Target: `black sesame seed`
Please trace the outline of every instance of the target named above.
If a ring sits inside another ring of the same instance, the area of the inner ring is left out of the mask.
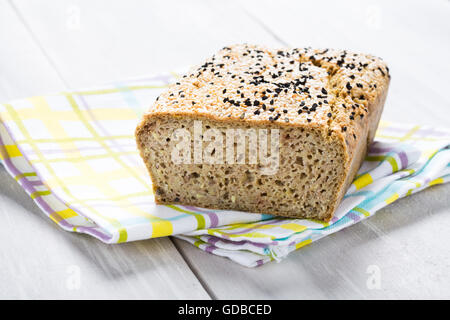
[[[326,95],[327,95],[327,90],[324,88],[322,88],[321,92]]]
[[[330,118],[333,116],[331,115],[333,114],[329,113],[326,115]]]
[[[347,129],[347,127],[345,125],[343,128],[342,126],[342,130],[344,133]]]
[[[350,120],[354,120],[354,116],[352,115],[350,115],[349,118]]]
[[[351,91],[352,87],[349,82],[347,82],[346,87],[349,91],[350,89]]]

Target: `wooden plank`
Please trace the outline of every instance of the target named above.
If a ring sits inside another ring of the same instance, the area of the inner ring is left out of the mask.
[[[48,219],[44,217],[41,211],[0,165],[0,217],[2,228],[0,235],[1,248],[0,253],[0,298],[15,299],[77,298],[94,299],[117,298],[125,299],[134,298],[149,298],[208,299],[209,296],[169,239],[156,239],[120,245],[106,245],[91,237],[64,232]],[[49,91],[64,90],[65,86],[58,73],[51,65],[6,1],[0,0],[0,41],[2,45],[0,96],[0,101]]]

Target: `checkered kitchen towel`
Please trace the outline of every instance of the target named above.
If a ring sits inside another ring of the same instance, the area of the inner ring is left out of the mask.
[[[363,165],[331,222],[302,219],[282,219],[270,215],[205,209],[180,205],[155,206],[150,180],[137,151],[133,135],[135,127],[142,113],[157,96],[177,77],[173,73],[112,84],[100,88],[33,97],[0,105],[0,157],[5,168],[20,184],[47,216],[65,230],[86,233],[108,243],[117,243],[173,235],[185,240],[205,251],[229,258],[245,266],[253,267],[275,259],[279,260],[290,252],[314,241],[373,215],[376,211],[398,199],[433,185],[448,182],[450,178],[450,130],[381,122],[376,139]]]

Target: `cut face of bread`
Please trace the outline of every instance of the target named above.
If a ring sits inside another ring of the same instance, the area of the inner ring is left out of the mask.
[[[364,158],[368,144],[373,138],[381,114],[389,83],[389,71],[382,60],[368,55],[355,54],[338,50],[287,49],[274,50],[248,45],[238,45],[226,48],[186,75],[159,97],[144,116],[136,131],[137,144],[152,179],[156,201],[161,204],[176,203],[216,209],[229,209],[291,217],[330,220]]]

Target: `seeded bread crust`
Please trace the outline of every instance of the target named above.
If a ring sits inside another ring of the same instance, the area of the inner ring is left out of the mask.
[[[297,208],[293,212],[283,208],[278,210],[272,206],[267,210],[257,205],[242,206],[219,203],[212,198],[211,202],[184,200],[187,204],[219,209],[238,209],[294,217],[311,217],[327,221],[331,219],[348,186],[353,179],[366,153],[368,144],[373,140],[387,94],[390,79],[389,70],[383,60],[370,55],[358,54],[342,50],[302,48],[296,49],[271,49],[250,45],[237,45],[224,48],[200,66],[192,68],[186,75],[161,95],[144,116],[136,131],[137,145],[151,175],[157,203],[172,203],[180,197],[168,197],[161,194],[160,190],[167,189],[155,163],[159,160],[151,155],[149,149],[152,139],[150,132],[155,124],[186,119],[211,121],[211,123],[260,128],[278,128],[288,130],[311,130],[327,143],[331,143],[342,149],[342,168],[332,197],[324,210],[317,209],[315,213],[306,214]]]

